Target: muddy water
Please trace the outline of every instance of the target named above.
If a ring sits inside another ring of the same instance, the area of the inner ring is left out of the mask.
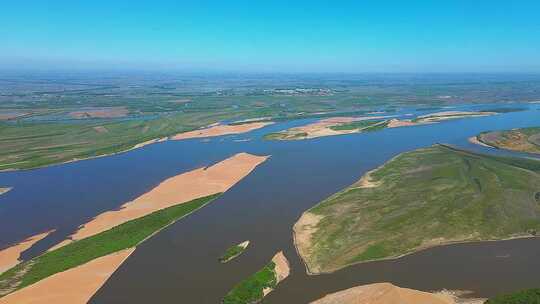
[[[218,161],[240,151],[273,156],[246,178],[210,205],[171,226],[140,246],[137,250],[94,297],[92,303],[218,303],[223,295],[235,284],[260,268],[279,250],[284,250],[292,265],[292,274],[266,299],[264,303],[306,303],[327,293],[370,282],[389,281],[401,286],[425,290],[445,288],[471,290],[480,296],[489,296],[502,292],[540,285],[538,277],[540,245],[539,239],[448,246],[431,249],[398,260],[355,265],[329,275],[308,276],[293,247],[291,229],[301,213],[318,202],[355,181],[366,171],[378,166],[398,153],[442,142],[482,151],[491,150],[469,145],[465,140],[481,131],[540,125],[538,110],[534,107],[528,111],[503,114],[491,117],[458,120],[432,125],[384,130],[380,132],[339,136],[292,142],[267,142],[259,139],[264,133],[289,127],[306,121],[282,123],[246,134],[213,139],[208,142],[197,140],[161,143],[116,156],[30,171],[0,174],[0,186],[15,186],[14,190],[0,197],[0,247],[40,230],[59,228],[58,232],[25,254],[31,256],[63,237],[89,218],[139,195],[167,177]],[[250,247],[241,257],[223,265],[216,260],[229,245],[250,239]]]

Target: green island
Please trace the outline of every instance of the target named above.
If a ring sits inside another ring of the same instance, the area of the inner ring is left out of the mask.
[[[525,128],[500,131],[494,131],[481,133],[475,139],[482,144],[497,148],[521,152],[536,153],[540,153],[540,127],[533,127],[531,128]]]
[[[235,286],[223,299],[222,304],[243,304],[256,303],[262,300],[265,295],[264,292],[265,289],[274,289],[278,283],[275,268],[275,263],[271,261],[261,269]]]
[[[444,145],[437,145],[401,154],[379,168],[367,174],[358,182],[330,197],[304,213],[294,227],[295,244],[310,273],[331,272],[354,263],[399,257],[423,249],[444,244],[470,241],[495,240],[536,235],[540,225],[540,162],[535,160],[484,155],[461,150]]]
[[[0,297],[35,283],[57,273],[67,270],[86,263],[100,257],[129,248],[137,246],[162,229],[211,202],[222,194],[220,193],[203,197],[181,204],[157,211],[143,217],[129,221],[125,223],[93,236],[73,242],[57,249],[45,253],[18,265],[0,275]]]
[[[485,304],[540,304],[540,289],[530,289],[526,290],[520,291],[514,293],[497,296],[486,301]]]
[[[218,260],[222,263],[226,263],[239,256],[244,252],[249,244],[249,241],[245,241],[239,244],[235,245],[234,245],[228,248],[225,252]]]

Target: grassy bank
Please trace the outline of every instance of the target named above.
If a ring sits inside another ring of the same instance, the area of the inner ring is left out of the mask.
[[[0,291],[5,292],[1,296],[7,291],[13,291],[35,283],[52,275],[78,266],[100,257],[125,249],[135,247],[153,234],[183,217],[204,206],[221,194],[215,194],[154,212],[148,215],[125,223],[91,237],[74,242],[20,264],[0,275]]]
[[[441,145],[402,154],[373,172],[369,176],[327,199],[307,212],[302,218],[311,216],[317,220],[309,225],[294,227],[297,235],[310,233],[312,242],[301,241],[296,244],[309,269],[314,273],[332,271],[353,263],[397,257],[425,248],[447,243],[478,240],[493,240],[535,234],[540,227],[540,162],[532,160],[490,156],[472,153]]]

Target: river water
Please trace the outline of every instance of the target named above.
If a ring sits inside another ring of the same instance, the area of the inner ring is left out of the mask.
[[[384,130],[379,132],[328,137],[310,140],[281,142],[260,140],[265,133],[311,122],[307,120],[280,123],[245,134],[202,140],[168,141],[118,155],[34,170],[0,173],[0,186],[13,186],[13,190],[0,197],[0,247],[53,227],[58,230],[22,255],[27,258],[37,254],[65,237],[90,218],[104,211],[113,209],[147,191],[168,177],[219,161],[238,152],[272,156],[243,180],[211,204],[172,225],[141,245],[92,299],[92,303],[218,303],[231,287],[266,264],[277,251],[283,250],[291,265],[291,276],[265,299],[264,303],[307,303],[328,293],[367,283],[389,281],[401,286],[424,290],[456,289],[473,291],[475,296],[487,297],[523,288],[540,286],[540,278],[536,274],[540,269],[540,239],[532,239],[453,245],[430,249],[392,261],[373,262],[351,266],[331,274],[308,276],[292,242],[292,226],[305,210],[360,178],[365,172],[378,166],[399,153],[438,143],[448,143],[464,148],[493,153],[503,153],[496,150],[468,144],[467,138],[483,131],[540,125],[539,105],[519,105],[529,110],[486,117],[455,120],[437,124]],[[242,256],[226,264],[216,261],[226,248],[245,240],[251,240],[249,248]],[[493,108],[501,105],[462,106],[457,110]],[[408,113],[421,114],[413,109],[404,109],[396,115]]]

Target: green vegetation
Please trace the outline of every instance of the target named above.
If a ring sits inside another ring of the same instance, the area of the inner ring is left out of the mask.
[[[521,291],[506,295],[497,296],[485,302],[487,304],[540,304],[540,289],[531,289],[527,290]]]
[[[531,128],[526,128],[501,131],[485,132],[478,135],[477,139],[481,142],[493,147],[521,152],[536,153],[540,153],[540,127],[535,127]]]
[[[348,123],[340,124],[341,125],[332,126],[329,128],[335,131],[353,130],[357,130],[366,128],[381,123],[381,120],[364,120],[360,121],[356,121]]]
[[[225,263],[237,257],[243,253],[246,249],[249,243],[247,240],[246,242],[240,243],[240,244],[229,247],[226,251],[219,259],[220,262]]]
[[[289,140],[302,139],[308,136],[309,135],[305,132],[297,132],[293,133],[281,132],[277,132],[273,133],[269,133],[265,135],[264,135],[263,139],[268,140]]]
[[[262,300],[264,296],[263,290],[266,288],[275,288],[277,284],[277,279],[275,271],[275,262],[270,262],[263,268],[234,287],[224,298],[222,302],[224,304],[245,304],[256,303]]]
[[[0,275],[0,295],[19,289],[37,282],[52,275],[78,266],[100,257],[125,249],[134,247],[142,242],[160,230],[209,203],[221,194],[218,193],[154,212],[146,216],[130,221],[98,234],[69,244],[20,264]]]
[[[441,145],[401,154],[353,185],[327,199],[307,212],[321,218],[313,230],[309,230],[312,234],[311,244],[297,244],[311,272],[323,272],[332,271],[353,263],[400,256],[420,249],[447,243],[478,240],[493,240],[526,235],[535,235],[540,227],[540,162],[535,160],[492,156],[477,154]]]

